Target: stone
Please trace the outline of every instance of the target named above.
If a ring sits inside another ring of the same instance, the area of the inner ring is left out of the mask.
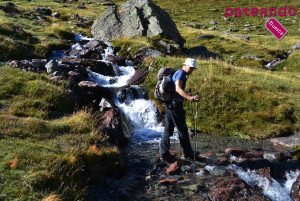
[[[189,165],[184,165],[180,167],[182,173],[185,173],[192,172],[192,167]]]
[[[56,12],[52,14],[53,17],[58,18],[61,16],[60,13]]]
[[[270,199],[265,196],[261,193],[255,190],[251,187],[244,181],[241,179],[234,177],[225,177],[218,179],[220,180],[213,183],[208,184],[208,185],[210,189],[208,193],[212,201],[213,200],[232,200],[234,197],[234,200],[240,201],[245,200],[258,200],[271,201]]]
[[[37,68],[44,69],[47,62],[47,60],[45,59],[42,60],[38,59],[32,59],[31,61],[31,65],[35,68]]]
[[[52,10],[49,8],[45,8],[39,7],[34,10],[40,14],[40,15],[44,15],[51,16],[52,14]]]
[[[264,152],[260,151],[250,151],[252,152],[248,152],[240,156],[242,158],[263,158],[264,154]]]
[[[217,25],[217,22],[213,20],[212,19],[209,23],[212,25]]]
[[[249,27],[247,27],[242,30],[246,31],[251,31],[251,28]]]
[[[232,155],[236,157],[240,157],[239,156],[246,153],[244,150],[235,148],[227,148],[225,151],[226,154]]]
[[[101,116],[100,121],[106,133],[109,137],[111,141],[119,146],[121,146],[127,144],[128,140],[128,138],[132,136],[133,132],[133,127],[130,122],[121,110],[117,108],[114,108],[110,109]]]
[[[164,179],[157,182],[160,183],[162,185],[166,185],[173,184],[178,182],[178,179],[174,178],[170,178],[172,179]]]
[[[203,59],[210,59],[210,58],[214,59],[223,60],[223,57],[220,55],[216,53],[210,52],[206,47],[202,46],[195,46],[197,47],[190,48],[188,52],[188,55],[191,57],[199,57]]]
[[[5,3],[5,7],[15,7],[15,4],[10,2],[6,2],[8,3]]]
[[[87,9],[87,8],[84,3],[82,3],[77,7],[80,9]]]
[[[245,41],[249,41],[250,39],[250,37],[245,35],[230,35],[227,37],[237,38],[245,40]]]
[[[225,158],[221,158],[218,162],[218,164],[217,162],[218,166],[225,166],[230,164],[230,162],[228,158],[224,157]]]
[[[117,64],[119,66],[125,66],[125,59],[119,56],[115,55],[107,55],[106,57],[106,61],[107,60],[113,63],[113,64]]]
[[[131,78],[127,83],[129,85],[138,85],[144,82],[148,74],[148,68],[146,67],[142,69],[137,69],[134,74]]]
[[[109,0],[105,0],[99,3],[102,5],[105,6],[114,6],[115,4],[115,3]]]
[[[0,6],[0,10],[1,10],[6,13],[11,14],[21,14],[21,11],[20,11],[13,6]]]
[[[182,53],[180,46],[175,44],[170,44],[162,40],[160,40],[159,43],[162,47],[165,50],[166,54],[171,55],[178,54]]]
[[[196,37],[198,38],[196,39],[210,39],[214,38],[214,35],[201,35]]]
[[[181,36],[176,26],[176,25],[167,12],[159,7],[150,0],[129,0],[117,8],[115,7],[110,7],[99,17],[97,19],[92,26],[91,32],[94,38],[98,38],[105,41],[122,37],[149,36],[158,35],[162,35],[178,44],[183,47],[185,40]]]
[[[85,44],[86,48],[90,49],[99,48],[97,47],[102,47],[102,49],[105,49],[109,46],[102,41],[98,40],[90,40],[89,42]]]
[[[291,188],[291,193],[290,193],[292,198],[296,201],[299,201],[300,199],[300,177],[298,176],[297,180],[294,182]]]
[[[207,29],[211,31],[216,30],[216,28],[215,27],[211,27]]]
[[[100,110],[100,112],[105,112],[110,109],[113,108],[112,104],[110,103],[111,101],[106,98],[102,98],[99,104]]]
[[[300,41],[296,42],[298,43],[293,44],[291,48],[288,52],[288,54],[290,54],[296,50],[299,50],[300,48]]]
[[[134,58],[133,65],[135,66],[141,64],[143,62],[147,59],[154,58],[158,58],[162,57],[162,53],[149,47],[144,47],[140,49],[136,54]]]
[[[107,76],[115,76],[116,74],[113,67],[111,63],[107,63],[103,61],[84,61],[84,66],[89,68],[90,69],[94,72]]]
[[[72,49],[69,53],[69,57],[70,56],[76,57],[80,55],[81,51],[81,50],[76,49]]]
[[[45,66],[47,70],[48,75],[49,74],[55,72],[53,71],[58,71],[59,69],[57,60],[50,60]]]
[[[238,166],[243,168],[245,170],[249,169],[251,170],[255,170],[265,168],[271,167],[271,162],[269,160],[265,159],[248,159],[241,161],[237,163]]]
[[[180,168],[178,161],[175,162],[171,164],[170,165],[167,169],[166,172],[166,174],[172,175],[175,174],[179,174],[181,169]]]

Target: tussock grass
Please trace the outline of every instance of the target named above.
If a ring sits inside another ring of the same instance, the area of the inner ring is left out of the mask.
[[[0,67],[0,74],[0,174],[0,200],[84,200],[85,196],[85,186],[84,179],[86,175],[85,169],[89,166],[95,164],[103,166],[106,170],[101,173],[104,175],[113,175],[114,171],[120,170],[119,157],[119,152],[117,148],[109,146],[107,139],[97,124],[98,120],[97,116],[91,114],[87,108],[71,113],[73,107],[69,100],[65,99],[62,86],[58,86],[51,83],[46,76],[32,73],[27,73],[17,69],[6,67]],[[60,112],[59,116],[49,116],[55,111]],[[67,111],[67,107],[71,107],[71,110]],[[66,106],[62,106],[65,102]]]

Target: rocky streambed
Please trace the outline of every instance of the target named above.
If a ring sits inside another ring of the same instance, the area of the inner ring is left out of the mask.
[[[299,164],[291,159],[290,152],[281,146],[268,140],[264,141],[255,141],[237,138],[213,136],[207,134],[199,133],[197,138],[198,150],[203,158],[203,160],[195,162],[195,175],[193,172],[194,165],[193,161],[187,160],[181,158],[180,144],[174,138],[172,141],[172,152],[178,160],[170,164],[159,160],[158,149],[158,143],[131,143],[123,151],[128,159],[128,164],[127,171],[121,179],[106,180],[104,185],[91,187],[89,200],[274,200],[278,201],[299,200]]]

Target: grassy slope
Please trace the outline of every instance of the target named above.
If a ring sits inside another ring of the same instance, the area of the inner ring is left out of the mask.
[[[65,98],[62,86],[58,86],[51,83],[45,76],[32,73],[27,73],[20,70],[7,67],[0,67],[0,173],[0,200],[40,200],[50,195],[55,196],[55,195],[64,200],[82,200],[85,194],[84,189],[84,171],[85,166],[96,162],[104,167],[111,169],[118,166],[113,165],[119,161],[119,153],[117,149],[112,147],[108,147],[104,136],[97,131],[96,118],[84,110],[74,113],[54,118],[52,111],[58,111],[62,113],[68,113],[72,107],[66,107],[73,105]]]
[[[284,72],[272,72],[256,69],[236,67],[221,61],[202,61],[198,60],[199,69],[192,74],[188,80],[187,87],[190,87],[194,93],[199,92],[201,101],[199,103],[199,129],[204,132],[212,133],[222,135],[227,135],[258,139],[290,134],[294,131],[299,129],[299,105],[300,95],[299,97],[300,85],[299,78],[290,76]],[[151,70],[145,84],[150,87],[152,95],[157,80],[156,78],[157,70],[162,66],[181,68],[184,58],[163,58],[152,61]],[[192,120],[190,106],[188,102],[186,102],[187,119],[190,126],[192,125]]]

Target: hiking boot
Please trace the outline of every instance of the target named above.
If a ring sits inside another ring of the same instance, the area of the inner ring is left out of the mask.
[[[160,161],[162,162],[175,163],[173,162],[177,161],[176,157],[173,155],[169,153],[164,155],[163,154],[160,158]]]
[[[185,159],[189,160],[194,161],[194,153],[192,154],[182,154],[181,158],[184,159]],[[196,152],[195,159],[195,161],[200,161],[198,162],[202,161],[205,161],[206,159],[206,158],[199,155],[200,154]]]

